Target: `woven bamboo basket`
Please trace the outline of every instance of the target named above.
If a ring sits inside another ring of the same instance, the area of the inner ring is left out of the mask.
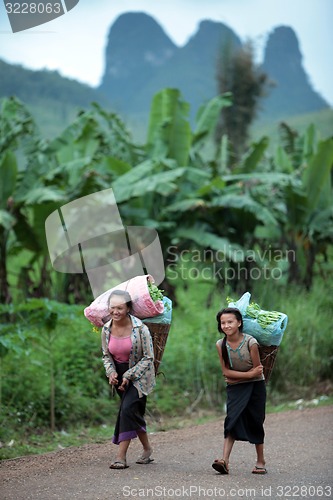
[[[263,371],[265,378],[266,384],[268,383],[272,373],[275,363],[279,347],[277,346],[264,346],[259,344],[259,351],[261,362],[263,366]]]
[[[170,328],[171,324],[153,323],[143,321],[144,323],[149,329],[152,339],[154,351],[154,360],[155,374],[157,375],[159,370],[162,359]]]

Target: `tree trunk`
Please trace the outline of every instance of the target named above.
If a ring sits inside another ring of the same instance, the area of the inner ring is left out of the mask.
[[[7,256],[6,249],[7,239],[4,230],[1,230],[0,233],[0,302],[4,304],[9,304],[11,301],[11,296],[7,276]]]

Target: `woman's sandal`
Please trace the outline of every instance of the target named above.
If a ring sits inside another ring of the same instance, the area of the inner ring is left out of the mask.
[[[218,460],[220,459],[215,459],[212,465],[212,466],[214,469],[222,474],[229,474],[229,469],[228,465],[224,459]]]
[[[117,460],[111,464],[109,468],[112,469],[118,469],[120,470],[125,469],[129,467],[126,462],[127,461]]]

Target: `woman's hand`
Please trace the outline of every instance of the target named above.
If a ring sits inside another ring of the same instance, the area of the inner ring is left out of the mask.
[[[129,383],[129,380],[128,379],[123,377],[122,383],[118,388],[119,391],[125,391],[125,390]]]
[[[118,374],[115,372],[113,372],[109,377],[109,384],[113,386],[116,386],[118,383]]]

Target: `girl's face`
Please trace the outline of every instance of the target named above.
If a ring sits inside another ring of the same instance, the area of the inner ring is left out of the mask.
[[[129,311],[129,309],[126,303],[123,298],[123,297],[114,295],[110,300],[110,304],[109,307],[112,320],[119,321],[123,319],[124,319]]]
[[[237,319],[235,315],[231,313],[226,313],[221,315],[220,320],[221,327],[224,333],[228,336],[232,335],[239,332],[239,327],[241,326],[241,322]]]

